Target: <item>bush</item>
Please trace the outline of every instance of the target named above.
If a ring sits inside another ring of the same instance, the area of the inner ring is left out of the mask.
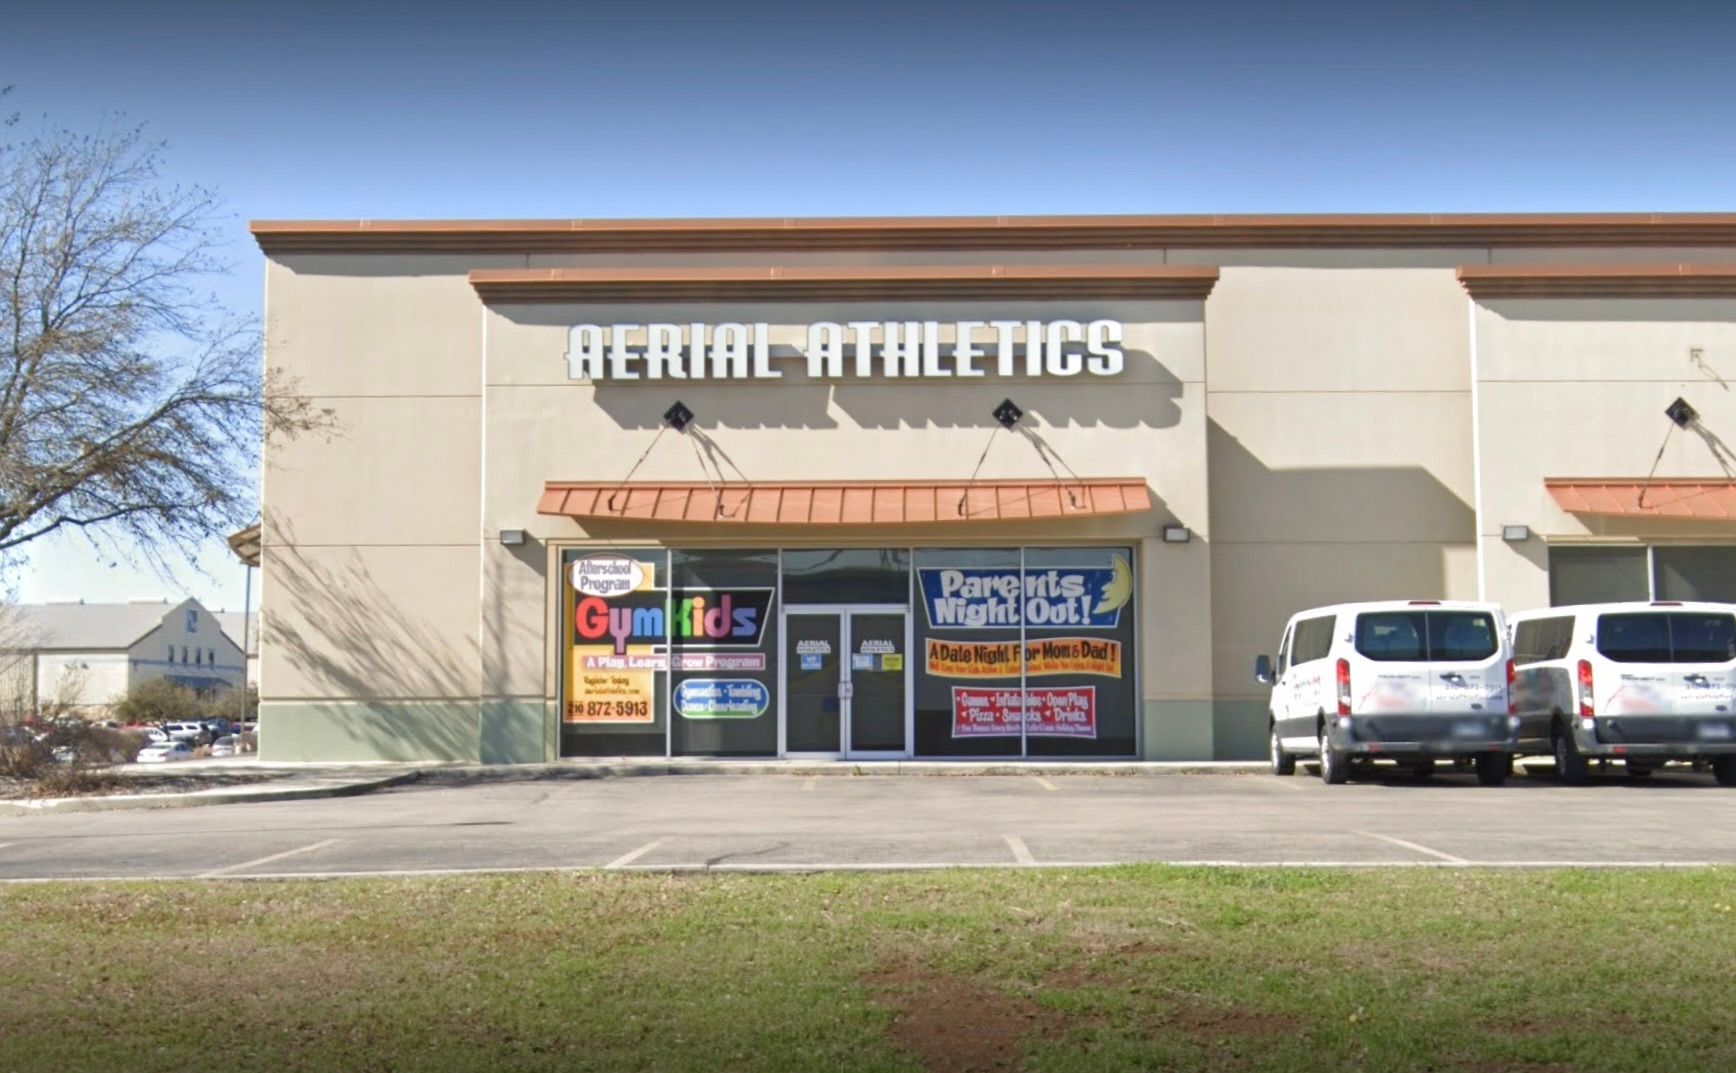
[[[154,679],[135,686],[112,707],[116,718],[128,723],[157,723],[198,720],[205,717],[202,701],[190,690],[164,679]]]

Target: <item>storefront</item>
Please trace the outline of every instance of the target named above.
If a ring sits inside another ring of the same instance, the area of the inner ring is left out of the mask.
[[[1241,759],[1263,755],[1267,700],[1248,669],[1295,610],[1352,599],[1487,597],[1515,610],[1587,598],[1736,598],[1736,420],[1736,216],[1421,216],[450,223],[257,223],[253,230],[267,256],[266,364],[334,418],[333,434],[267,443],[262,547],[262,754],[271,759],[447,759],[520,762],[572,757]]]

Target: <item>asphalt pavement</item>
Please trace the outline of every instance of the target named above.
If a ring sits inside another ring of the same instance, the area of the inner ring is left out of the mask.
[[[1517,777],[1503,788],[1480,788],[1469,775],[1379,779],[1331,788],[1304,774],[1288,778],[1251,774],[895,776],[703,775],[441,784],[436,780],[396,786],[361,797],[261,802],[185,809],[0,816],[0,880],[316,877],[566,869],[737,871],[877,870],[962,866],[1031,867],[1157,862],[1187,864],[1375,866],[1676,866],[1736,863],[1736,792],[1686,770],[1631,783],[1617,774],[1584,787],[1563,787],[1549,779]]]

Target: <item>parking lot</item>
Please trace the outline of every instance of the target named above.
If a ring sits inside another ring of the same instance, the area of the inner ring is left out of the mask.
[[[1250,775],[891,777],[702,775],[453,785],[416,784],[363,797],[194,808],[0,818],[0,880],[312,876],[586,868],[748,871],[1093,865],[1139,862],[1368,866],[1680,865],[1736,862],[1736,794],[1686,770],[1633,785],[1616,775],[1579,788],[1521,776],[1502,789],[1479,788],[1469,776],[1443,774],[1426,781],[1395,777],[1327,788],[1316,778]]]

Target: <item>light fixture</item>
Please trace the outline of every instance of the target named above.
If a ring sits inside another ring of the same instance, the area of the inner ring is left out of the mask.
[[[1162,542],[1176,544],[1184,544],[1191,541],[1191,530],[1185,526],[1179,525],[1164,525],[1161,530]]]
[[[992,416],[1006,429],[1012,429],[1022,417],[1024,412],[1009,398],[1003,400],[992,412]]]
[[[1697,419],[1698,415],[1694,408],[1681,397],[1677,397],[1666,409],[1665,413],[1677,427],[1685,429]]]
[[[1531,538],[1531,532],[1528,526],[1523,524],[1508,524],[1502,526],[1501,534],[1503,541],[1511,543],[1525,542]]]
[[[682,432],[685,428],[695,417],[694,413],[679,400],[678,400],[662,414],[662,419],[668,426],[673,428],[678,432]]]
[[[521,546],[527,542],[527,532],[523,529],[501,529],[499,533],[500,544],[507,546]]]

